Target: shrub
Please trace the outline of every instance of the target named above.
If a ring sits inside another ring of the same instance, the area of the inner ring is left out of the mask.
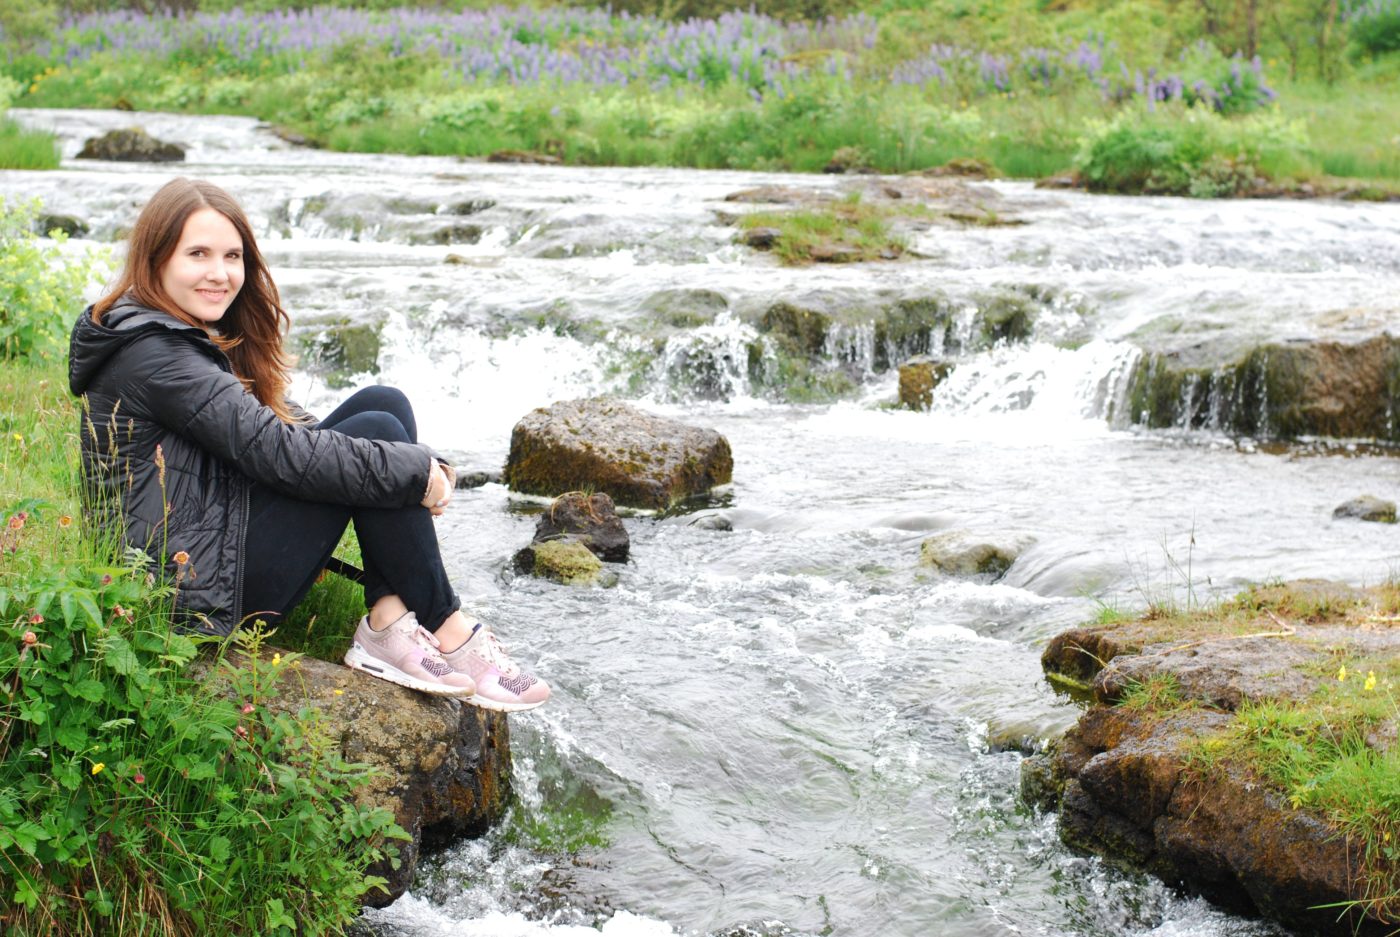
[[[1374,56],[1400,51],[1400,0],[1369,0],[1354,10],[1350,23],[1350,38],[1364,53]]]
[[[82,303],[83,292],[93,275],[95,267],[86,263],[64,263],[62,247],[67,237],[61,232],[53,232],[53,244],[44,244],[32,231],[40,206],[38,201],[20,202],[0,195],[0,359],[34,356],[45,358],[64,352],[71,324]]]
[[[1090,190],[1104,192],[1185,195],[1211,197],[1243,194],[1268,180],[1308,169],[1306,135],[1301,123],[1288,121],[1275,113],[1256,114],[1245,118],[1226,118],[1207,111],[1179,107],[1158,109],[1155,113],[1128,112],[1109,122],[1092,124],[1077,156],[1076,165]]]
[[[187,672],[201,644],[170,629],[170,607],[183,575],[164,583],[151,576],[152,561],[138,552],[118,553],[83,529],[78,508],[77,410],[68,394],[59,355],[0,355],[0,931],[7,935],[187,935],[213,933],[275,935],[338,933],[357,913],[361,896],[380,881],[363,873],[401,832],[387,811],[354,807],[351,794],[365,783],[368,768],[345,763],[317,713],[277,714],[266,702],[277,694],[277,680],[298,667],[296,655],[268,655],[259,627],[241,633],[233,655],[206,639],[204,679]],[[12,292],[0,297],[9,324],[33,320],[32,310],[11,303],[14,282],[82,284],[91,272],[82,261],[66,268],[28,232],[34,206],[6,206],[0,248],[0,281]],[[73,317],[75,288],[61,301],[50,294],[44,316]],[[49,331],[40,328],[32,348],[48,348]]]

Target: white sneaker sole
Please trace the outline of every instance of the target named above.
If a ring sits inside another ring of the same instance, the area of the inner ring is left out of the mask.
[[[474,689],[465,689],[427,681],[409,674],[369,654],[359,643],[355,641],[344,657],[345,664],[353,669],[359,670],[367,674],[426,694],[472,701]]]
[[[537,702],[529,703],[516,703],[495,701],[480,695],[475,695],[462,700],[467,704],[484,709],[501,712],[520,712],[533,709],[548,702],[548,698]]]

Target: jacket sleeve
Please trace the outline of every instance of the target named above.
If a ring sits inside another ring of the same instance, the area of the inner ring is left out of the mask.
[[[432,449],[422,444],[361,439],[330,430],[316,430],[304,424],[286,424],[189,340],[173,335],[159,335],[139,343],[160,342],[160,354],[136,354],[129,375],[136,389],[137,404],[168,430],[187,437],[210,453],[236,466],[243,474],[282,493],[305,500],[375,507],[395,507],[419,504],[427,488],[433,459]]]

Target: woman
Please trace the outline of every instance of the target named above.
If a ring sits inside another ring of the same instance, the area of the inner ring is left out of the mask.
[[[483,707],[511,712],[538,706],[550,695],[547,684],[516,666],[486,627],[464,615],[444,571],[433,524],[452,498],[454,471],[417,439],[413,413],[402,393],[377,386],[357,393],[319,424],[285,397],[290,363],[281,347],[288,320],[243,211],[228,193],[208,182],[176,179],[159,189],[142,211],[132,232],[123,274],[114,290],[81,314],[70,341],[70,388],[87,402],[81,436],[87,492],[98,528],[122,535],[126,544],[160,557],[176,589],[176,617],[202,633],[228,635],[246,618],[283,616],[306,595],[352,520],[364,555],[367,615],[360,621],[345,663],[364,672],[429,693],[466,698]]]

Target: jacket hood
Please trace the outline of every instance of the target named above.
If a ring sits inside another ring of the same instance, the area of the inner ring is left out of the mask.
[[[180,321],[167,313],[144,306],[128,297],[122,297],[103,316],[100,324],[92,319],[92,305],[86,308],[75,323],[70,340],[69,381],[72,394],[82,395],[109,358],[131,342],[153,330],[165,329],[189,334],[191,338],[208,343],[210,348],[216,348],[203,330]]]

